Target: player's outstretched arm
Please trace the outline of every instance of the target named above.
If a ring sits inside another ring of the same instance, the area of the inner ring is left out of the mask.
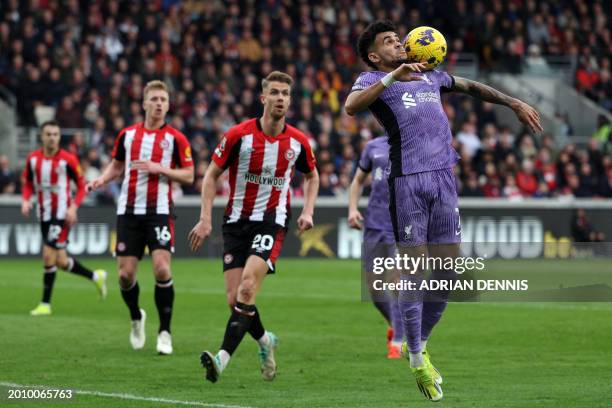
[[[309,173],[304,174],[305,178],[304,185],[304,206],[301,214],[297,221],[298,227],[300,233],[313,227],[313,219],[314,207],[319,188],[319,175],[317,169],[315,168]]]
[[[104,186],[109,182],[120,176],[123,172],[125,167],[125,162],[113,159],[110,164],[106,167],[101,175],[97,178],[87,183],[86,188],[87,192],[93,191]]]
[[[348,211],[349,209],[348,222],[350,227],[358,230],[362,229],[362,225],[363,217],[358,208],[358,202],[363,190],[363,187],[368,173],[357,167],[357,170],[349,188],[349,204]]]
[[[352,116],[359,112],[366,110],[380,95],[383,91],[397,81],[419,81],[423,78],[411,74],[425,69],[425,64],[419,63],[408,64],[404,63],[397,68],[382,79],[371,85],[366,89],[354,91],[349,94],[345,103],[345,109],[347,113]]]
[[[160,163],[149,161],[142,161],[133,161],[131,168],[149,173],[154,175],[159,174],[163,175],[172,181],[188,185],[192,184],[194,180],[194,167],[192,166],[177,168],[171,168],[162,166]]]
[[[479,82],[460,77],[455,76],[453,90],[459,92],[467,94],[485,101],[510,107],[514,111],[518,118],[523,124],[527,125],[532,132],[541,132],[543,129],[540,122],[540,116],[536,109],[524,102],[518,99],[505,94],[489,86]]]
[[[205,174],[202,185],[201,200],[201,211],[199,221],[190,232],[188,236],[189,245],[192,252],[197,252],[212,230],[212,210],[214,199],[216,195],[217,182],[224,170],[212,160]]]

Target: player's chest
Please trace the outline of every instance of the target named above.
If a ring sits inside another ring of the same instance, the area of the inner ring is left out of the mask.
[[[238,158],[239,162],[244,165],[248,164],[250,168],[268,168],[285,167],[293,166],[299,154],[299,143],[294,143],[290,138],[286,138],[279,140],[271,141],[264,137],[258,137],[255,135],[243,138],[240,148]]]
[[[170,134],[161,132],[147,133],[136,133],[133,137],[126,137],[124,144],[125,144],[125,148],[131,160],[139,160],[161,162],[165,160],[169,160],[172,156],[174,147],[173,139]]]
[[[44,158],[33,162],[32,165],[39,181],[41,187],[45,188],[65,181],[68,176],[67,167],[67,163],[65,160],[51,159],[45,159]]]
[[[420,114],[428,110],[435,109],[441,107],[441,99],[439,89],[433,82],[428,79],[427,80],[410,82],[398,82],[391,88],[382,94],[382,100],[397,113],[408,114]]]

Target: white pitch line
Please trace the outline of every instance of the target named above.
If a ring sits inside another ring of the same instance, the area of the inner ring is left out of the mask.
[[[213,403],[208,403],[197,401],[176,400],[163,398],[151,397],[146,397],[129,394],[117,393],[110,393],[98,391],[80,390],[72,390],[76,394],[87,395],[111,398],[114,398],[130,400],[145,401],[161,403],[196,406],[216,408],[252,408],[248,406],[232,405]],[[4,382],[0,381],[0,386],[20,388],[58,389],[58,387],[53,387],[45,385],[26,385],[8,382]]]

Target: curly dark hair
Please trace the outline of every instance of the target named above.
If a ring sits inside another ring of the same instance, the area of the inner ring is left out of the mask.
[[[396,32],[397,28],[391,21],[385,20],[383,21],[376,21],[368,25],[358,38],[358,49],[361,59],[369,66],[375,69],[377,69],[376,65],[369,60],[368,56],[371,47],[374,43],[377,34],[390,31]]]

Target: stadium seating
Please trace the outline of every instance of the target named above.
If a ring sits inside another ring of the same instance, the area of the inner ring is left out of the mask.
[[[390,8],[387,1],[313,1],[279,2],[256,2],[257,8],[241,8],[238,2],[169,0],[146,2],[63,2],[51,1],[32,2],[7,1],[0,22],[0,82],[16,95],[20,126],[36,126],[35,114],[50,106],[64,127],[91,129],[91,143],[76,135],[68,147],[80,155],[87,178],[92,178],[108,160],[115,135],[124,125],[143,119],[140,101],[143,84],[156,77],[168,82],[174,97],[170,121],[190,137],[197,160],[196,184],[184,194],[197,194],[209,157],[222,132],[240,120],[259,114],[259,78],[273,69],[283,70],[297,78],[289,121],[313,137],[321,173],[321,195],[345,195],[364,142],[381,131],[370,115],[351,117],[342,112],[343,102],[357,73],[365,69],[355,52],[356,35],[374,18],[389,18],[398,24],[400,33],[406,33],[410,27],[426,23],[438,27],[450,41],[449,70],[459,51],[478,55],[481,72],[496,71],[518,72],[527,68],[547,72],[547,58],[566,57],[574,68],[576,88],[608,110],[612,108],[609,54],[612,44],[602,1],[481,2],[465,1],[417,2],[412,10],[399,3]],[[456,146],[463,159],[457,167],[462,195],[513,198],[568,195],[580,197],[612,197],[612,170],[610,126],[603,117],[595,141],[585,149],[555,145],[553,134],[535,138],[527,134],[513,134],[498,122],[490,106],[454,94],[445,100],[445,108],[452,123]],[[17,178],[4,163],[1,193],[19,190]],[[113,198],[113,187],[98,198]],[[567,123],[565,133],[571,135],[571,123]],[[299,196],[299,180],[294,183]]]

